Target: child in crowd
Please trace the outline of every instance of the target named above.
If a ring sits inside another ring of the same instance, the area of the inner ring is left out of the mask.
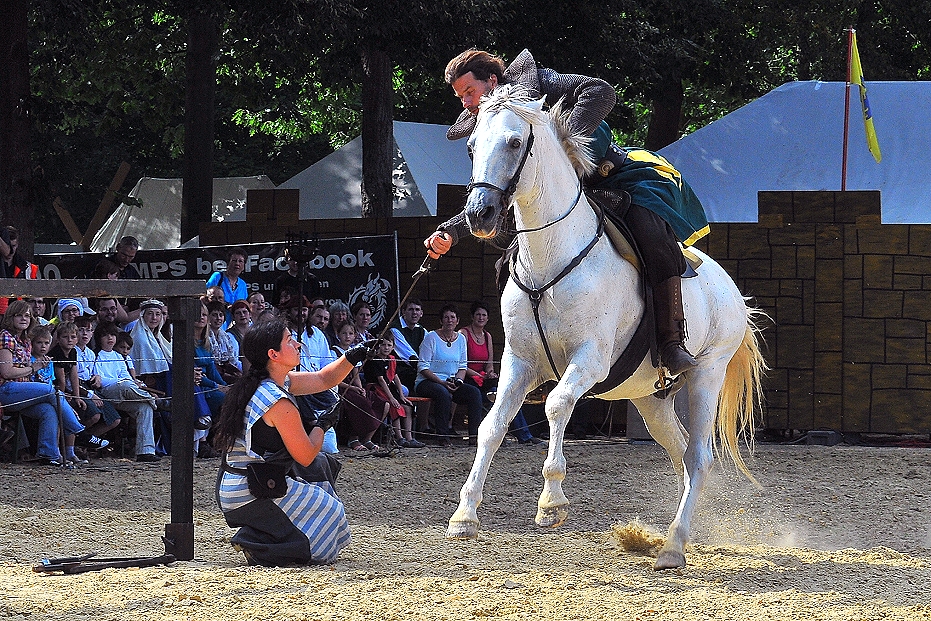
[[[72,322],[66,322],[57,328],[55,336],[57,343],[48,354],[54,362],[56,389],[66,396],[67,401],[75,410],[83,424],[88,427],[94,435],[101,436],[118,426],[121,419],[115,408],[81,385],[77,361],[78,327]]]
[[[387,331],[380,344],[376,357],[365,362],[363,372],[369,385],[369,393],[372,399],[373,410],[389,417],[398,443],[404,448],[421,448],[426,446],[412,436],[413,404],[403,395],[401,382],[396,373],[396,360],[391,353],[394,347],[393,335]],[[402,434],[402,418],[404,422]]]
[[[96,354],[90,345],[94,332],[94,322],[92,318],[87,316],[78,316],[73,322],[77,329],[78,338],[75,347],[78,372],[80,382],[89,390],[100,389],[100,377],[93,375],[93,367],[96,360]]]
[[[114,350],[119,334],[124,332],[114,323],[99,324],[93,335],[100,347],[92,372],[100,378],[100,392],[103,397],[114,402],[116,408],[136,418],[136,462],[155,462],[161,458],[155,453],[154,429],[153,425],[155,404],[151,395],[130,375],[125,357]]]
[[[136,373],[134,364],[130,354],[133,343],[132,337],[128,332],[122,331],[116,335],[116,343],[114,350],[122,356],[125,362],[127,370],[131,378],[139,383]]]
[[[360,370],[361,362],[338,385],[340,395],[344,402],[342,412],[349,423],[351,435],[347,445],[351,450],[359,452],[366,451],[376,451],[381,449],[371,439],[380,426],[382,418],[373,411],[370,399],[362,385],[360,378]],[[336,330],[339,341],[338,345],[334,345],[330,348],[338,356],[342,355],[355,344],[356,332],[353,324],[347,321],[338,326]]]
[[[48,355],[51,349],[52,339],[50,326],[37,324],[30,333],[30,338],[32,346],[32,363],[46,361],[45,365],[37,369],[32,380],[48,385],[54,389],[55,367],[53,360]],[[75,434],[65,434],[65,453],[64,457],[66,465],[86,465],[89,461],[77,457],[74,449]],[[63,393],[58,393],[59,407],[63,410],[67,407],[75,417],[78,415],[63,397]],[[87,427],[88,423],[81,422]]]

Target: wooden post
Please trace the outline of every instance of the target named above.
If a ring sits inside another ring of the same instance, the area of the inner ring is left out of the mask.
[[[168,306],[173,328],[172,351],[172,405],[171,410],[172,432],[171,479],[171,523],[165,526],[165,554],[173,554],[178,560],[192,560],[194,555],[193,492],[193,468],[194,462],[193,445],[194,423],[194,362],[195,348],[192,336],[194,323],[200,318],[201,303],[198,298],[173,298]]]

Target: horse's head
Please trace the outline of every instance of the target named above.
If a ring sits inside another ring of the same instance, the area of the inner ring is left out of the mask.
[[[468,142],[469,152],[473,162],[472,176],[465,208],[467,222],[473,235],[484,238],[491,238],[498,234],[509,204],[516,190],[525,164],[532,153],[533,134],[531,120],[542,113],[543,99],[537,100],[530,98],[524,89],[514,83],[497,87],[490,95],[483,99],[475,128]]]
[[[564,109],[562,100],[548,111],[544,110],[544,99],[535,99],[522,87],[516,84],[505,84],[498,87],[482,99],[476,125],[468,143],[470,156],[473,161],[472,179],[469,186],[465,212],[470,231],[477,237],[491,238],[502,232],[507,209],[529,188],[528,184],[535,184],[534,192],[538,192],[543,185],[541,175],[551,181],[557,168],[548,167],[544,174],[538,169],[542,161],[548,160],[553,167],[559,159],[565,168],[565,184],[572,186],[571,177],[578,178],[592,173],[595,168],[589,146],[592,138],[572,133],[570,119],[571,109]],[[540,139],[535,146],[535,136]]]

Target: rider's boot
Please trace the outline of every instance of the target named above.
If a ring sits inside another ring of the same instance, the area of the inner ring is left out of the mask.
[[[694,357],[688,352],[683,343],[686,338],[685,318],[682,305],[681,288],[681,280],[680,276],[674,276],[658,284],[653,291],[654,308],[661,364],[666,368],[670,375],[677,375],[689,370],[698,364]]]

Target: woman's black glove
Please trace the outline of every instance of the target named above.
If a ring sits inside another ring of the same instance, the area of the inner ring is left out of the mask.
[[[316,425],[326,431],[338,424],[340,417],[340,410],[337,403],[326,410],[320,411],[317,412],[317,416]]]
[[[354,365],[364,361],[375,351],[380,342],[380,339],[371,339],[351,348],[345,352],[345,358]]]

